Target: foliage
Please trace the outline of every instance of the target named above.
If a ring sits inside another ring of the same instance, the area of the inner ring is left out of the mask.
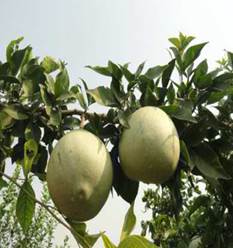
[[[113,187],[119,196],[131,204],[137,195],[139,183],[128,179],[121,169],[118,153],[118,144],[122,130],[129,127],[127,117],[134,111],[142,106],[157,106],[166,112],[172,119],[178,131],[181,143],[181,153],[177,169],[173,177],[163,185],[157,186],[155,191],[148,191],[145,195],[144,200],[147,208],[152,210],[152,220],[143,223],[144,235],[148,227],[154,243],[161,247],[198,247],[193,245],[199,243],[204,247],[226,247],[231,247],[233,240],[232,236],[233,196],[232,144],[233,130],[232,120],[233,68],[233,56],[231,52],[227,52],[227,57],[219,61],[218,69],[210,70],[206,59],[198,61],[201,52],[207,43],[189,45],[195,38],[181,34],[168,40],[173,44],[170,48],[171,59],[167,64],[155,66],[144,70],[145,63],[140,64],[135,72],[130,71],[128,64],[119,65],[109,61],[107,66],[86,66],[90,69],[108,78],[110,82],[110,86],[102,85],[90,90],[82,78],[78,84],[71,82],[64,62],[47,57],[41,60],[33,55],[31,46],[20,49],[19,45],[21,38],[11,42],[6,49],[6,62],[0,62],[0,154],[1,170],[4,174],[4,162],[7,157],[11,157],[12,165],[16,162],[21,165],[28,188],[29,178],[33,174],[44,180],[46,175],[46,164],[55,142],[67,132],[81,126],[100,137],[107,144],[111,144],[111,155],[114,167],[114,178]],[[97,238],[102,235],[104,242],[113,247],[107,237],[100,234],[94,237],[86,232],[86,227],[84,223],[73,223],[68,219],[74,235],[83,247],[92,247]],[[18,208],[18,216],[21,226],[26,230],[30,225],[33,209],[32,202],[28,200],[29,204],[24,208]],[[89,106],[95,102],[108,107],[108,111],[103,114],[89,113]],[[23,212],[28,213],[26,222],[19,219]],[[129,243],[138,238],[128,236],[122,240],[130,239]],[[72,109],[73,103],[78,103],[79,109]]]
[[[36,207],[35,213],[29,228],[24,232],[20,225],[19,221],[17,221],[16,215],[17,197],[19,194],[19,189],[14,183],[11,182],[3,187],[0,193],[0,241],[1,247],[27,248],[28,247],[34,248],[43,247],[47,248],[52,247],[53,243],[54,232],[57,225],[57,223],[54,218],[50,217],[45,209],[41,207]],[[46,186],[44,184],[41,198],[44,204],[51,204],[49,195]],[[20,172],[19,167],[14,171],[13,178],[20,183]],[[66,243],[61,248],[69,247]]]

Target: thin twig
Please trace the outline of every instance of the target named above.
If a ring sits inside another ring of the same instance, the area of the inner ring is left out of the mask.
[[[51,215],[61,224],[66,228],[74,235],[74,234],[80,239],[84,242],[87,247],[90,247],[86,240],[78,233],[77,232],[73,227],[68,225],[67,223],[62,220],[51,210],[50,211],[51,206],[49,206],[40,201],[33,196],[18,183],[17,183],[15,179],[0,171],[0,175],[4,176],[6,178],[13,183],[18,187],[24,191],[27,195],[37,203],[47,210],[50,214]],[[78,247],[80,247],[79,241],[78,243],[77,241]]]

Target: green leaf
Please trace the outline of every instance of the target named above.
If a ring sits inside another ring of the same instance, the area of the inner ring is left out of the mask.
[[[166,65],[162,66],[158,65],[160,66],[154,66],[156,67],[149,68],[145,74],[145,76],[152,80],[160,76],[164,70],[167,66]]]
[[[32,139],[31,139],[26,142],[25,141],[24,148],[24,166],[23,166],[25,177],[27,177],[28,173],[31,171],[32,165],[36,156],[38,152],[38,145],[36,141]]]
[[[4,129],[8,128],[14,124],[14,121],[11,116],[4,112],[0,112],[0,130],[3,129]]]
[[[156,95],[155,95],[150,87],[146,87],[146,89],[142,94],[140,100],[141,105],[144,106],[156,106],[158,103]]]
[[[51,107],[52,105],[52,100],[49,94],[46,89],[43,85],[40,85],[40,92],[42,100],[46,106],[47,106]]]
[[[84,223],[71,220],[67,219],[68,223],[70,224],[73,229],[72,233],[77,242],[82,245],[83,248],[89,248],[93,247],[96,242],[98,239],[102,234],[103,233],[93,234],[91,235],[87,233],[86,228],[86,224]]]
[[[175,37],[172,37],[168,39],[175,47],[179,49],[180,47],[180,43],[179,39]]]
[[[4,179],[3,181],[2,177],[0,177],[0,191],[3,187],[7,187],[8,185],[8,184]]]
[[[60,66],[58,62],[54,61],[56,60],[51,57],[47,56],[46,56],[41,63],[41,65],[45,70],[46,73],[50,73],[56,71],[59,67]]]
[[[176,103],[180,104],[177,106],[179,107],[177,111],[178,112],[173,112],[171,115],[175,118],[181,120],[187,121],[195,123],[197,122],[195,118],[193,117],[192,116],[193,103],[192,102],[188,100],[182,101],[181,100]]]
[[[110,71],[112,75],[116,80],[120,80],[121,79],[123,74],[122,73],[121,69],[115,64],[111,61],[109,61],[108,64],[109,71]]]
[[[215,179],[225,179],[227,180],[232,178],[226,173],[221,164],[218,156],[207,143],[202,143],[197,147],[190,153],[191,159],[194,164],[204,176],[209,177]]]
[[[139,182],[138,181],[134,181],[128,178],[124,173],[120,166],[118,158],[119,158],[118,151],[118,147],[116,146],[112,148],[111,152],[110,152],[113,164],[114,174],[113,182],[113,186],[117,194],[121,196],[124,200],[130,204],[134,201],[137,195],[139,186]]]
[[[127,238],[120,242],[120,246],[119,244],[118,248],[154,248],[158,247],[143,237],[138,235],[131,235],[133,236],[128,236]]]
[[[130,235],[134,228],[136,224],[136,217],[134,213],[134,204],[133,202],[128,210],[126,215],[124,219],[124,223],[122,228],[120,240],[122,241],[123,240]]]
[[[109,239],[105,234],[103,234],[101,235],[104,245],[105,248],[117,248]]]
[[[50,112],[49,115],[50,118],[48,124],[51,125],[56,126],[54,127],[59,127],[59,126],[61,123],[62,119],[62,115],[60,110],[56,108],[55,109],[53,108],[48,112]]]
[[[56,80],[54,86],[55,95],[57,98],[62,95],[68,92],[69,86],[69,78],[67,70],[64,67],[58,74],[56,77]]]
[[[120,110],[118,112],[118,116],[117,116],[120,123],[123,127],[129,128],[130,127],[128,121],[128,114],[127,113]]]
[[[80,123],[80,120],[78,118],[72,117],[67,116],[67,118],[66,116],[63,120],[63,125],[64,129],[69,129],[71,130],[75,128],[75,127],[79,127]]]
[[[174,60],[171,60],[163,71],[162,74],[162,86],[166,88],[168,84],[172,73],[175,66],[176,59],[172,59]]]
[[[28,119],[28,115],[25,114],[23,109],[19,106],[15,105],[9,105],[3,108],[3,112],[7,113],[8,115],[17,120],[23,120]]]
[[[135,77],[137,78],[142,72],[145,64],[145,62],[144,62],[140,64],[137,69],[135,73]]]
[[[13,54],[15,50],[18,46],[20,42],[25,38],[23,37],[21,37],[15,40],[12,40],[7,47],[6,52],[6,54],[7,62],[9,62],[10,64],[12,55]]]
[[[195,86],[199,89],[204,89],[212,85],[213,81],[212,80],[212,76],[210,74],[206,74],[206,75],[199,76],[199,78],[195,79],[194,84],[195,82]]]
[[[102,75],[107,76],[112,76],[112,74],[108,67],[93,66],[88,66],[90,65],[86,66],[86,68],[92,69],[94,71]]]
[[[172,104],[173,104],[174,101],[176,96],[175,90],[172,83],[171,83],[168,89],[167,94],[167,98],[169,103]]]
[[[28,55],[28,53],[30,53],[32,49],[29,45],[28,47],[24,48],[25,49],[18,50],[14,52],[11,58],[11,60],[10,64],[13,75],[16,75],[21,66],[25,63],[25,58],[27,61],[28,57],[27,59]]]
[[[129,71],[127,67],[123,66],[120,66],[123,74],[127,81],[130,82],[134,81],[135,79],[135,75],[131,72]]]
[[[84,94],[81,89],[81,86],[77,84],[77,85],[71,87],[70,91],[72,96],[76,98],[79,102],[80,106],[85,110],[87,110],[88,107],[85,99]]]
[[[204,42],[206,43],[203,43],[189,47],[185,53],[184,56],[183,61],[184,59],[184,68],[183,68],[184,70],[196,60],[199,56],[201,52],[201,51],[203,48],[208,42]]]
[[[197,197],[194,201],[193,205],[190,207],[189,211],[188,215],[189,213],[189,217],[190,216],[197,210],[201,207],[207,207],[210,201],[210,197],[206,195],[201,195]]]
[[[182,140],[180,140],[180,149],[181,153],[185,160],[188,166],[189,165],[190,167],[190,163],[191,161],[190,156],[186,145],[184,141]]]
[[[105,86],[101,86],[94,89],[90,90],[87,91],[88,95],[89,94],[94,98],[96,102],[102,105],[107,106],[114,107],[118,106],[118,105],[114,96],[110,88],[104,87]]]
[[[17,201],[16,208],[16,212],[17,218],[24,232],[25,233],[26,233],[32,221],[33,216],[35,211],[35,194],[33,189],[28,181],[27,181],[22,185]]]

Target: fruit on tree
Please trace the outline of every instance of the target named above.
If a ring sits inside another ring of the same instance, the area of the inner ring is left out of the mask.
[[[54,149],[49,160],[47,171],[47,176],[48,188],[52,199],[60,212],[70,219],[80,221],[86,221],[96,216],[105,203],[109,194],[112,185],[113,173],[112,165],[110,156],[103,142],[95,135],[83,129],[72,131],[65,135],[59,140]]]
[[[119,145],[119,155],[123,171],[131,179],[148,183],[162,183],[168,180],[173,174],[176,169],[179,158],[180,150],[179,138],[175,126],[169,116],[164,111],[157,107],[147,106],[139,109],[129,116],[128,123],[129,121],[129,128],[125,129],[122,134]]]

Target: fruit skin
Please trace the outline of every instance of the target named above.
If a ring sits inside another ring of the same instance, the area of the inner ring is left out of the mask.
[[[112,185],[113,173],[111,158],[103,142],[96,135],[84,130],[76,130],[67,134],[60,139],[53,150],[48,164],[47,175],[48,188],[52,199],[59,210],[59,211],[72,220],[82,221],[86,221],[96,216],[105,203],[109,194]]]
[[[124,130],[120,139],[119,148],[119,155],[123,171],[129,178],[138,181],[142,181],[146,183],[162,183],[168,180],[172,175],[176,169],[180,153],[180,145],[177,131],[172,121],[164,111],[156,107],[147,106],[139,109],[130,116],[128,121],[130,127]]]

